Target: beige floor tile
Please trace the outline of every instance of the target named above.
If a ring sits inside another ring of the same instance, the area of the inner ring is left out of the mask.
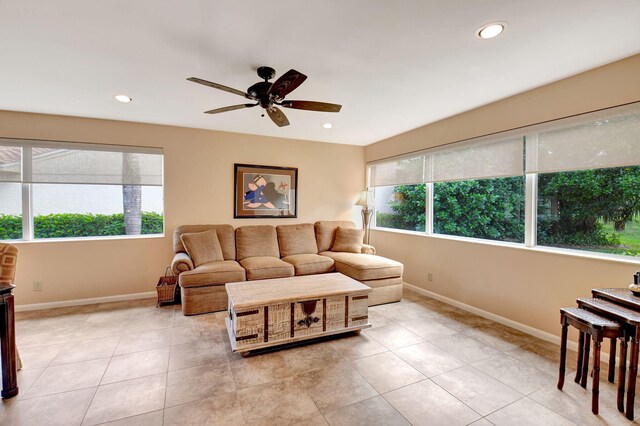
[[[205,364],[227,364],[226,346],[222,343],[210,343],[206,341],[188,344],[184,344],[170,347],[170,351],[169,370],[174,370],[192,367]]]
[[[319,342],[288,349],[281,351],[286,363],[292,372],[299,374],[313,370],[321,369],[339,363],[342,359],[337,351],[331,345],[326,342]]]
[[[469,426],[494,426],[493,423],[492,423],[485,418],[482,418],[470,424]]]
[[[373,329],[382,327],[394,323],[380,311],[376,310],[376,306],[369,308],[368,317],[369,323],[371,324]]]
[[[336,351],[341,358],[348,359],[356,359],[388,351],[388,349],[371,337],[363,333],[358,333],[360,334],[345,335],[329,341],[329,343]]]
[[[66,344],[70,341],[73,334],[77,331],[78,327],[71,326],[62,328],[49,328],[45,325],[42,325],[23,331],[16,329],[16,345],[19,350],[23,349],[48,345]]]
[[[160,329],[167,329],[172,327],[173,323],[173,311],[160,311],[145,315],[140,316],[128,324],[124,332],[125,334],[142,332]]]
[[[387,348],[392,350],[424,341],[423,339],[400,326],[396,324],[390,324],[383,327],[372,329],[367,329],[362,332],[373,338]]]
[[[82,425],[92,425],[133,416],[158,410],[163,408],[167,379],[165,373],[106,385],[102,385],[98,388],[85,417]]]
[[[501,351],[509,351],[526,344],[531,343],[534,339],[530,336],[520,336],[489,326],[482,326],[484,327],[471,328],[466,330],[465,333],[471,337],[492,347]]]
[[[130,353],[162,348],[170,346],[171,334],[169,330],[165,329],[160,329],[136,333],[124,334],[121,338],[114,354],[115,355],[121,355]]]
[[[176,327],[172,329],[171,336],[171,345],[173,346],[191,343],[223,343],[220,334],[216,328],[205,326],[199,326],[195,327],[189,326],[183,327]]]
[[[23,398],[29,389],[35,382],[45,370],[45,366],[41,368],[31,369],[24,369],[17,371],[17,381],[19,392],[17,396],[11,398],[11,401],[15,401]],[[2,408],[2,404],[0,402],[0,412]],[[2,375],[0,373],[0,384]]]
[[[425,376],[405,362],[391,351],[359,359],[352,362],[353,365],[363,378],[379,393],[385,393],[390,391],[425,379]]]
[[[11,399],[1,404],[5,407],[0,411],[0,424],[9,426],[32,425],[62,426],[73,425],[79,425],[82,421],[96,389],[94,387],[85,389],[51,395],[28,399],[20,400]]]
[[[65,364],[103,358],[107,358],[112,356],[119,342],[120,337],[113,338],[86,340],[67,343],[59,352],[55,358],[51,361],[51,365]]]
[[[201,425],[238,425],[244,423],[244,419],[238,398],[236,392],[230,392],[199,401],[185,404],[165,409],[164,414],[164,426]]]
[[[434,382],[480,414],[485,416],[514,402],[522,398],[523,395],[471,366],[465,366],[431,378]]]
[[[302,374],[297,378],[323,414],[334,409],[370,398],[378,395],[374,388],[359,374],[348,364],[340,364],[342,365],[328,367],[321,370],[317,370]]]
[[[452,328],[446,326],[432,319],[423,319],[416,321],[412,320],[402,321],[398,321],[399,325],[426,341],[432,340],[441,337],[458,333],[458,331]]]
[[[557,381],[557,377],[538,370],[532,366],[515,358],[503,354],[472,364],[473,366],[504,383],[521,393],[527,395],[547,385]]]
[[[121,419],[110,422],[103,423],[100,425],[117,426],[163,426],[163,418],[164,414],[163,410],[159,410],[152,412],[134,416]]]
[[[309,419],[305,419],[302,423],[306,426],[325,426],[329,425],[325,418],[322,414],[313,417]]]
[[[142,377],[148,376],[168,371],[169,357],[169,347],[147,351],[137,352],[113,357],[102,379],[101,384],[106,384]]]
[[[229,363],[237,389],[241,389],[261,384],[277,381],[294,375],[295,371],[290,369],[287,364],[281,351],[243,358],[235,359]]]
[[[65,345],[66,344],[59,344],[55,345],[39,346],[28,348],[18,348],[24,370],[29,369],[47,367]]]
[[[486,417],[490,422],[497,426],[509,426],[513,425],[526,426],[537,426],[541,425],[550,426],[569,426],[574,425],[574,423],[543,406],[527,398],[524,398]]]
[[[628,425],[630,422],[623,413],[618,412],[616,401],[616,385],[612,385],[605,381],[601,381],[599,400],[599,416],[594,416],[591,411],[591,378],[589,382],[589,387],[585,389],[573,382],[574,373],[566,376],[564,387],[562,391],[558,390],[555,383],[547,386],[531,394],[529,398],[579,425]],[[640,416],[640,402],[637,397],[635,407],[636,421]]]
[[[463,366],[465,363],[449,353],[428,342],[421,343],[394,350],[394,353],[410,365],[415,368],[427,377],[434,376]]]
[[[69,391],[98,386],[110,360],[109,358],[101,359],[61,365],[51,366],[46,369],[24,395],[24,398],[30,398]]]
[[[165,407],[178,405],[211,397],[219,394],[231,392],[236,390],[234,381],[228,363],[222,365],[214,363],[178,370],[168,372],[167,391]]]
[[[500,351],[484,343],[474,339],[464,334],[459,333],[454,335],[446,336],[432,340],[431,343],[453,355],[457,358],[467,363],[471,363],[501,355]]]
[[[395,426],[410,425],[410,423],[401,415],[381,396],[377,396],[357,403],[340,408],[325,414],[325,418],[330,426]]]
[[[554,375],[558,373],[560,353],[560,346],[552,343],[537,340],[533,342],[514,349],[507,352],[507,354],[540,370],[549,374]],[[566,373],[575,372],[577,360],[577,353],[573,351],[567,350]]]
[[[280,381],[243,389],[237,392],[244,416],[247,424],[262,425],[291,424],[302,424],[303,420],[315,417],[320,414],[317,407],[298,381],[292,378],[288,378]]]
[[[102,339],[122,336],[124,332],[124,326],[111,324],[102,326],[86,325],[76,330],[71,336],[70,341],[78,341],[85,340]]]
[[[445,426],[466,425],[480,418],[480,415],[431,381],[428,379],[385,394],[384,398],[413,425]]]

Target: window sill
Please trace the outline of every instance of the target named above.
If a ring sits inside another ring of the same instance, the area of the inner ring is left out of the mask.
[[[613,254],[591,252],[572,249],[548,247],[542,246],[527,247],[521,243],[517,243],[489,240],[467,237],[454,236],[439,234],[427,234],[423,232],[391,229],[389,228],[371,228],[372,231],[395,233],[435,239],[439,239],[467,243],[503,247],[521,250],[554,254],[576,257],[634,265],[640,265],[640,258]]]
[[[29,240],[2,240],[3,243],[7,243],[15,245],[29,244],[52,243],[81,242],[109,241],[120,240],[129,240],[152,239],[160,239],[165,237],[165,234],[145,234],[143,235],[106,236],[96,237],[82,237],[60,238],[48,238]]]

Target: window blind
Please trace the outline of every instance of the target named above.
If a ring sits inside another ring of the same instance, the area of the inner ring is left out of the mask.
[[[16,146],[4,145],[0,144],[0,182],[21,182],[22,175],[21,172],[21,165],[22,147]]]
[[[427,153],[426,168],[427,172],[426,181],[431,182],[457,181],[461,180],[482,179],[523,175],[524,155],[524,142],[522,137],[513,136],[506,138],[494,140],[484,138],[465,143],[458,144],[445,148],[435,149]]]
[[[28,150],[30,161],[21,180],[26,183],[53,184],[95,184],[157,186],[161,186],[163,182],[163,159],[162,150],[157,148],[133,147],[40,141],[13,141],[21,144],[23,150]],[[4,141],[0,140],[0,146]]]
[[[528,133],[526,149],[527,154],[526,167],[527,173],[548,173],[575,170],[630,166],[640,164],[640,103],[583,115],[535,127]]]
[[[371,164],[369,167],[369,186],[381,186],[418,184],[424,182],[424,165],[425,159],[423,154],[418,155],[408,156],[387,161]]]

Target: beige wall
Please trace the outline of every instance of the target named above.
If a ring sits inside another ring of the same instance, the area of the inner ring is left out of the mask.
[[[640,261],[620,262],[548,253],[530,249],[506,247],[440,238],[379,231],[373,231],[371,239],[380,254],[395,258],[405,264],[405,281],[420,287],[549,333],[559,334],[559,307],[575,305],[575,297],[588,297],[592,287],[621,287],[630,284],[633,271],[640,270]],[[640,100],[640,54],[627,59],[514,96],[468,112],[431,124],[365,147],[365,159],[370,161],[468,138],[479,136],[544,121]],[[427,272],[433,272],[433,282],[427,280]]]
[[[164,238],[123,239],[90,241],[44,242],[18,243],[19,253],[16,296],[17,304],[28,304],[154,291],[157,280],[172,259],[171,236],[176,226],[183,224],[208,223],[230,223],[236,226],[254,224],[276,224],[310,222],[322,219],[340,219],[351,220],[359,214],[352,206],[364,185],[363,147],[256,136],[146,124],[0,111],[0,137],[8,137],[163,147],[165,157],[165,214],[166,226]],[[233,219],[233,163],[277,165],[299,168],[298,219]],[[43,292],[32,292],[33,281],[43,281]]]

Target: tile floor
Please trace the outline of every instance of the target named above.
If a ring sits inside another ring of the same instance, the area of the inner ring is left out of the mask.
[[[563,392],[556,390],[558,346],[411,292],[406,292],[403,302],[370,308],[371,328],[361,333],[246,358],[231,353],[224,324],[224,313],[184,317],[178,307],[155,308],[153,299],[18,313],[17,330],[18,344],[25,368],[19,372],[20,395],[0,404],[0,425],[181,425],[185,424],[344,425],[512,425],[629,424],[615,406],[615,386],[606,382],[604,364],[600,399],[601,415],[595,416],[590,413],[590,392],[572,382],[576,354],[569,352],[568,376]]]

